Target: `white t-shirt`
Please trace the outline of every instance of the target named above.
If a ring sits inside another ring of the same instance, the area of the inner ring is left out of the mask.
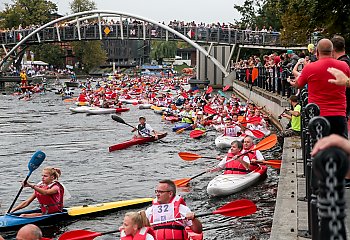
[[[141,136],[145,137],[149,137],[154,130],[153,129],[148,123],[145,123],[145,128],[144,128],[140,131],[138,131]]]
[[[192,212],[191,211],[187,206],[181,204],[180,203],[179,210],[181,217],[185,217],[188,212]],[[153,205],[147,209],[145,213],[148,219],[150,220],[152,215],[153,215],[153,207],[156,207],[160,205]],[[192,221],[190,220],[183,220],[184,226],[192,226]],[[166,219],[164,220],[174,219],[174,217],[169,217],[171,218]],[[165,205],[164,203],[163,205]]]

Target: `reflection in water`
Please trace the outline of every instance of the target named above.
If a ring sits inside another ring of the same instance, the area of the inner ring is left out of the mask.
[[[111,119],[110,115],[87,116],[83,114],[73,114],[67,109],[72,105],[63,102],[58,95],[49,92],[45,95],[38,95],[31,101],[19,101],[15,96],[1,95],[0,140],[1,147],[0,158],[1,173],[0,178],[0,212],[6,212],[27,173],[27,163],[34,152],[39,149],[46,153],[47,157],[39,170],[34,171],[30,179],[31,183],[40,181],[41,169],[45,166],[56,166],[62,168],[62,181],[73,196],[64,205],[71,206],[146,197],[153,197],[154,188],[158,180],[167,178],[176,179],[191,177],[217,164],[216,160],[201,159],[191,162],[182,161],[176,154],[181,151],[193,152],[205,156],[215,156],[221,152],[214,147],[215,132],[209,132],[205,138],[198,140],[189,139],[188,132],[177,134],[171,132],[172,125],[161,121],[160,116],[155,114],[150,110],[139,110],[136,106],[130,105],[131,110],[120,115],[128,124],[137,125],[139,114],[145,115],[149,123],[158,131],[167,131],[168,135],[165,139],[168,143],[153,143],[140,146],[134,146],[129,149],[108,153],[109,146],[131,138],[130,128]],[[277,171],[270,168],[266,180],[242,192],[224,198],[209,198],[205,191],[208,183],[216,174],[209,173],[191,181],[189,188],[179,189],[179,193],[183,195],[191,209],[196,213],[211,211],[231,201],[243,198],[250,199],[257,204],[258,210],[254,215],[240,218],[233,218],[214,215],[201,219],[206,230],[204,239],[268,239],[272,221],[278,178]],[[52,237],[73,229],[88,229],[101,232],[115,230],[120,225],[127,209],[95,217],[87,217],[43,228],[45,236]],[[17,203],[24,200],[32,193],[31,189],[24,189]],[[276,147],[269,152],[265,153],[268,158],[276,158],[280,147]],[[16,232],[1,233],[10,239]],[[99,238],[101,239],[116,239],[112,235]],[[32,208],[37,204],[32,203]]]

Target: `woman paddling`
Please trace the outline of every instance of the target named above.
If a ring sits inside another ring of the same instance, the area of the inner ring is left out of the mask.
[[[23,187],[29,187],[33,189],[34,193],[26,200],[21,203],[10,212],[14,212],[18,210],[27,207],[36,197],[41,207],[41,213],[21,214],[22,217],[31,217],[40,216],[44,214],[48,214],[57,212],[61,212],[63,208],[63,204],[64,188],[58,181],[58,179],[61,174],[60,168],[47,167],[42,170],[42,181],[35,185],[28,182],[22,182]]]
[[[250,162],[248,157],[246,156],[240,157],[236,159],[235,155],[236,156],[237,156],[242,153],[241,152],[243,148],[243,146],[242,142],[238,141],[234,141],[231,143],[231,147],[227,155],[222,159],[221,155],[217,157],[222,160],[221,161],[216,168],[208,170],[211,172],[218,171],[222,169],[225,169],[224,174],[244,174],[248,172],[249,172]]]
[[[128,240],[139,239],[150,240],[154,240],[154,233],[152,229],[150,228],[150,224],[146,216],[145,211],[140,211],[142,212],[130,212],[126,213],[124,219],[123,224],[120,228],[121,234],[121,240]]]

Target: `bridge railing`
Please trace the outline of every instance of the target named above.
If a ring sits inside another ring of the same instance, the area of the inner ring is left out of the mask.
[[[273,46],[281,46],[282,44],[279,32],[266,32],[242,30],[228,28],[210,27],[204,27],[174,26],[173,29],[197,42],[207,43],[228,44],[226,45],[239,44]],[[149,23],[147,24],[123,23],[121,29],[120,23],[114,24],[102,24],[102,39],[143,39],[180,40],[182,39],[172,33],[168,32],[164,29]],[[45,28],[36,35],[31,37],[28,43],[38,43],[40,38],[40,42],[67,41],[79,40],[79,35],[77,25],[69,25],[65,26],[59,26],[58,28],[59,36],[55,26]],[[14,45],[18,43],[22,37],[25,37],[36,29],[23,29],[21,30],[17,30],[5,31],[0,33],[0,44],[9,45]],[[82,23],[79,27],[81,39],[89,40],[100,38],[99,27],[97,23],[85,24]],[[284,44],[290,44],[297,45],[296,43],[290,42]],[[104,32],[107,28],[110,29],[108,33]]]
[[[316,104],[308,103],[308,96],[307,92],[304,88],[301,93],[302,117],[302,136],[301,140],[303,156],[305,184],[306,184],[306,197],[301,201],[307,201],[308,211],[308,226],[306,235],[315,240],[341,239],[346,240],[345,215],[344,178],[348,169],[348,155],[341,149],[332,147],[321,151],[313,158],[310,153],[317,141],[329,134],[330,126],[328,120],[323,117],[318,116],[320,112],[319,108]]]
[[[292,95],[296,93],[296,89],[292,87],[288,81],[289,72],[284,67],[278,66],[274,66],[272,67],[256,67],[258,70],[258,75],[257,79],[253,82],[253,86],[255,86],[265,90],[273,93],[277,93],[278,95],[290,97]],[[242,82],[245,82],[251,85],[252,81],[252,74],[253,68],[241,68],[236,70],[236,79]]]

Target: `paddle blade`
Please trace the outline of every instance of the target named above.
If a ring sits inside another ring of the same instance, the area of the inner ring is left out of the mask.
[[[212,86],[209,86],[207,90],[206,89],[206,94],[210,94],[213,90]]]
[[[256,145],[254,150],[266,150],[272,148],[277,142],[277,135],[275,134],[273,134],[269,136],[262,140]]]
[[[187,186],[191,179],[189,178],[184,178],[182,179],[178,179],[173,181],[176,186],[179,187],[183,187]]]
[[[123,124],[125,124],[125,121],[123,119],[116,115],[112,115],[111,117],[113,120]]]
[[[230,87],[230,85],[228,85],[224,87],[223,90],[224,92],[228,90]]]
[[[86,230],[71,230],[73,231],[66,232],[61,235],[58,239],[59,240],[91,240],[97,237],[102,235],[101,233],[97,232],[90,231]]]
[[[246,122],[246,118],[243,116],[238,116],[238,121],[241,122]]]
[[[281,167],[281,162],[282,164],[281,160],[267,160],[262,162],[264,163],[262,164],[265,164],[277,169],[280,169]]]
[[[254,83],[254,82],[257,78],[259,73],[258,70],[258,68],[254,67],[252,71],[252,83]]]
[[[190,132],[190,137],[193,138],[197,138],[203,136],[204,133],[205,135],[206,131],[204,130],[194,130]]]
[[[221,207],[213,212],[213,214],[218,214],[226,216],[235,217],[246,216],[255,213],[257,209],[256,205],[251,201],[246,199],[241,199],[243,200],[237,200],[229,203]]]
[[[264,133],[259,130],[252,130],[248,129],[244,132],[248,135],[251,135],[247,133],[251,132],[250,133],[255,137],[258,138],[262,138],[266,135]]]
[[[188,95],[184,92],[180,94],[186,99],[188,98]]]
[[[177,130],[176,133],[179,134],[185,131],[187,129],[185,128],[181,128]]]
[[[28,167],[29,171],[28,176],[30,176],[33,171],[39,167],[44,160],[46,156],[44,152],[40,151],[38,151],[34,153],[32,157],[28,163]]]
[[[203,157],[201,156],[196,154],[185,152],[180,152],[177,154],[181,157],[180,158],[186,161],[193,161],[197,159]]]
[[[205,113],[210,114],[216,114],[216,111],[209,106],[207,105],[205,105],[204,108],[203,107]]]

